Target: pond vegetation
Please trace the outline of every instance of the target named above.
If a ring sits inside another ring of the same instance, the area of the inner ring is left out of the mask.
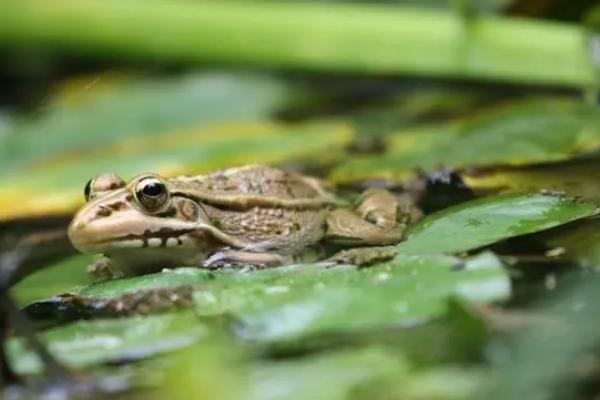
[[[599,332],[595,307],[599,300],[600,233],[600,114],[597,104],[600,65],[594,29],[600,25],[600,10],[590,1],[569,2],[537,0],[343,2],[269,1],[24,0],[0,3],[0,265],[2,288],[3,389],[6,399],[57,393],[73,398],[363,399],[594,398],[600,389]],[[351,202],[366,188],[384,188],[415,201],[426,215],[409,229],[394,258],[365,267],[316,263],[261,269],[202,269],[185,266],[144,275],[100,281],[86,271],[93,257],[76,253],[67,240],[66,226],[84,201],[83,185],[98,173],[112,171],[127,179],[149,170],[167,176],[203,174],[220,168],[259,163],[316,176]]]

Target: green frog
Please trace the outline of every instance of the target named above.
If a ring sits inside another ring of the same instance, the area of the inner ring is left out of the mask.
[[[99,253],[104,256],[91,267],[93,271],[107,273],[112,276],[138,274],[176,266],[191,265],[207,268],[232,267],[269,267],[313,260],[322,256],[323,248],[334,248],[339,251],[329,258],[329,262],[363,265],[393,257],[396,243],[402,240],[406,227],[417,219],[420,211],[410,202],[402,202],[392,193],[383,189],[370,189],[364,192],[355,206],[345,203],[325,188],[323,182],[315,178],[262,165],[252,165],[213,172],[205,175],[164,178],[155,174],[140,175],[127,182],[112,173],[104,173],[90,180],[84,188],[86,203],[76,214],[68,229],[69,238],[76,249],[85,253]]]

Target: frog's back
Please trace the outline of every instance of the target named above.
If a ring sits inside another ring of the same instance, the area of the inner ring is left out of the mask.
[[[290,204],[295,205],[294,200],[301,202],[305,200],[307,204],[320,204],[334,201],[333,196],[322,188],[320,181],[316,179],[293,173],[286,172],[275,168],[257,165],[248,166],[217,171],[209,174],[195,177],[178,178],[178,185],[184,185],[188,193],[195,193],[200,200],[219,203],[228,199],[239,204],[247,203],[252,207],[252,199],[258,199],[263,198],[262,205],[268,205],[268,199],[272,199],[275,206],[283,205],[287,200],[291,200]]]
[[[292,254],[305,247],[318,242],[324,236],[324,221],[328,205],[335,202],[334,197],[323,189],[320,182],[316,179],[265,166],[254,165],[220,171],[197,177],[181,178],[180,184],[188,185],[186,192],[198,201],[212,224],[225,234],[255,244],[257,249],[263,251],[273,250],[285,254]]]

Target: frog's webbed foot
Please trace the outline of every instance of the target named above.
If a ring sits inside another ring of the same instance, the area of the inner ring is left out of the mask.
[[[407,225],[415,222],[420,216],[419,210],[409,201],[405,198],[399,198],[387,190],[381,189],[370,189],[364,193],[356,209],[341,208],[332,211],[328,216],[326,238],[331,242],[343,245],[385,245],[398,242],[403,239],[405,229]]]
[[[335,254],[324,262],[331,262],[337,264],[349,264],[359,266],[366,266],[391,259],[397,254],[397,250],[395,246],[375,246],[371,247],[366,247],[343,250]]]
[[[229,250],[223,250],[215,253],[205,260],[202,267],[214,269],[225,267],[243,268],[252,267],[258,269],[282,265],[287,261],[285,257],[274,253],[257,253],[245,251]]]
[[[118,269],[114,268],[113,262],[108,257],[102,256],[89,265],[87,269],[89,273],[90,273],[100,280],[105,280],[119,278],[124,276],[123,272]]]

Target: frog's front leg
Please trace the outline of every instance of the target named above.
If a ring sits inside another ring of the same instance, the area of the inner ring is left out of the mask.
[[[224,250],[215,253],[205,260],[202,266],[206,268],[237,267],[246,267],[263,268],[277,266],[289,263],[288,262],[287,258],[281,255],[274,253],[258,253],[239,250]]]

